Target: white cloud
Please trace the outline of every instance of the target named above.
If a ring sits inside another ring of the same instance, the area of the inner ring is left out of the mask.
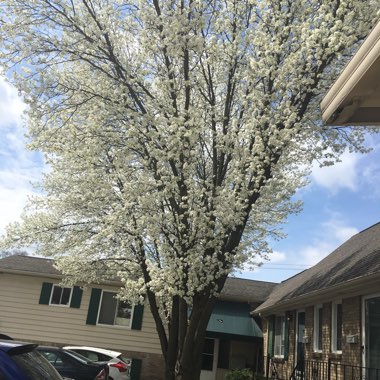
[[[361,174],[361,178],[365,185],[366,191],[362,193],[364,197],[369,198],[380,197],[380,189],[378,185],[380,182],[380,135],[374,135],[368,137],[368,145],[372,147],[372,151],[366,155],[364,162],[362,166]]]
[[[363,192],[363,197],[368,198],[380,197],[380,189],[379,185],[380,181],[380,161],[373,162],[369,162],[362,172],[362,178],[367,185],[366,187],[367,191]],[[367,190],[370,189],[370,191]]]
[[[345,190],[359,193],[361,189],[365,188],[366,190],[363,195],[371,197],[376,197],[380,196],[380,190],[378,186],[380,179],[380,133],[376,134],[366,134],[365,146],[373,149],[368,153],[361,154],[359,153],[350,153],[346,150],[341,157],[341,161],[331,166],[321,168],[317,162],[314,162],[311,173],[312,184],[327,189],[333,195]]]
[[[274,251],[270,254],[269,255],[269,262],[273,263],[277,263],[284,262],[286,259],[286,254],[287,253],[278,251]]]
[[[353,191],[357,191],[358,177],[358,166],[360,158],[360,154],[345,152],[341,157],[341,161],[331,166],[321,168],[318,163],[314,163],[313,166],[311,176],[314,183],[329,190],[331,193],[336,194],[339,190],[346,189]]]
[[[25,149],[24,130],[22,124],[22,113],[25,109],[25,105],[18,96],[17,91],[0,76],[0,97],[1,101],[0,106],[0,208],[1,212],[0,225],[0,234],[4,231],[4,227],[9,223],[18,219],[26,203],[28,196],[34,192],[31,182],[35,182],[41,178],[42,165],[40,156],[36,153],[30,152]]]
[[[302,260],[305,264],[310,266],[314,265],[320,261],[330,253],[337,247],[333,242],[329,241],[324,241],[320,240],[309,246],[305,247],[301,250],[301,254]]]
[[[258,266],[253,266],[249,264],[245,263],[241,271],[235,271],[235,275],[240,276],[238,275],[243,275],[243,277],[248,278],[254,278],[259,274],[263,272],[262,267],[262,266],[266,266],[272,264],[281,263],[287,260],[287,256],[285,252],[275,251],[274,251],[268,255],[269,260],[266,260],[262,259],[257,261],[262,263]]]
[[[0,129],[5,126],[12,124],[20,124],[22,114],[26,107],[26,106],[18,95],[17,91],[12,85],[7,82],[4,77],[0,76],[0,100],[1,98],[0,107]]]
[[[355,234],[359,232],[357,228],[350,226],[345,225],[344,221],[340,220],[338,215],[338,217],[337,218],[329,220],[323,224],[325,230],[330,231],[330,235],[333,240],[339,242],[337,243],[342,243],[347,240]]]
[[[0,226],[0,232],[4,231],[6,225],[10,223],[15,221],[20,215],[25,205],[28,196],[31,192],[25,187],[20,187],[16,190],[0,188],[0,207],[1,211]]]
[[[340,245],[354,235],[359,232],[357,228],[347,225],[344,221],[339,218],[339,215],[334,215],[329,221],[322,223],[320,228],[317,233],[313,243],[302,248],[299,255],[303,263],[307,265],[314,265],[335,250]]]
[[[315,230],[313,234],[314,238],[308,244],[301,246],[296,242],[294,247],[283,251],[278,249],[269,255],[269,261],[264,261],[262,266],[252,270],[247,264],[241,272],[245,278],[262,279],[260,280],[278,282],[290,277],[296,273],[306,269],[316,264],[328,255],[355,234],[359,232],[358,229],[348,224],[339,213],[331,213],[330,219],[320,224]],[[299,230],[302,231],[302,226]]]

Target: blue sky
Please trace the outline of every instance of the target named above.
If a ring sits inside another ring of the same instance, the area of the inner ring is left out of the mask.
[[[259,280],[280,282],[315,264],[354,234],[380,221],[380,136],[369,136],[366,145],[373,148],[372,152],[363,155],[345,153],[340,164],[325,168],[314,167],[310,179],[310,185],[298,191],[296,197],[304,201],[303,211],[297,215],[291,215],[284,227],[286,238],[272,244],[274,251],[269,262],[254,271],[243,271],[236,276]],[[0,77],[0,233],[4,231],[5,224],[17,220],[25,204],[28,195],[34,191],[31,182],[39,181],[42,174],[43,164],[40,154],[26,151],[21,115],[25,106],[19,98],[16,91]]]

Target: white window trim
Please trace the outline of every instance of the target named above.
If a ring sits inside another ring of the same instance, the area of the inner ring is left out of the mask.
[[[319,342],[319,310],[322,309],[322,314],[323,312],[323,304],[319,304],[314,307],[314,325],[313,344],[313,348],[314,352],[318,353],[322,353],[322,349],[318,349],[319,343],[323,344],[323,324],[322,325],[322,342]],[[322,324],[324,322],[322,320],[321,322]]]
[[[337,329],[336,331],[337,323],[337,305],[342,305],[342,301],[341,300],[337,300],[332,303],[332,307],[331,332],[331,351],[334,353],[338,354],[342,354],[342,350],[338,350],[337,347]]]
[[[73,293],[73,287],[63,287],[58,284],[52,284],[52,287],[49,300],[49,306],[60,307],[66,307],[66,308],[70,307],[72,297]],[[68,304],[64,305],[65,304],[58,304],[52,303],[52,299],[55,287],[58,287],[63,289],[65,288],[70,289],[70,295],[69,299]]]
[[[128,326],[125,326],[113,324],[114,325],[107,324],[103,324],[98,322],[101,308],[103,297],[104,292],[112,293],[117,296],[117,292],[111,291],[113,290],[102,289],[102,291],[98,309],[97,319],[96,320],[96,324],[99,326],[111,328],[122,329],[128,329],[128,330],[132,329],[132,324],[134,313],[134,309],[135,305],[132,305],[131,308],[131,317],[130,322]],[[117,301],[119,302],[118,298]]]
[[[281,327],[281,332],[280,336],[281,341],[285,339],[285,333],[286,323],[285,318],[286,318],[285,314],[278,314],[280,315],[275,315],[275,317],[273,329],[273,349],[274,357],[277,358],[284,358],[284,353],[279,355],[280,354],[275,354],[276,350],[276,319],[279,318],[283,318],[283,323]],[[285,351],[285,346],[286,342],[284,342],[284,349]]]

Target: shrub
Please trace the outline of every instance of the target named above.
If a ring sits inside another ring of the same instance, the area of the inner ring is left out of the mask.
[[[251,370],[249,369],[237,369],[230,371],[226,376],[226,380],[253,380],[253,374]]]

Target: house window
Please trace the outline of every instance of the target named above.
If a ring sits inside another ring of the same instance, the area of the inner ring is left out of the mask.
[[[215,343],[214,339],[206,338],[204,344],[202,356],[202,365],[201,370],[211,371],[213,370],[214,354],[214,347]]]
[[[83,291],[79,286],[69,287],[62,287],[57,284],[55,284],[48,282],[43,282],[42,284],[39,301],[39,304],[43,305],[47,305],[62,306],[73,308],[80,308]]]
[[[127,302],[116,299],[116,293],[107,291],[103,291],[102,294],[99,313],[98,316],[98,324],[111,325],[117,326],[130,327],[132,318],[133,307]]]
[[[284,357],[285,349],[285,317],[283,316],[276,316],[275,318],[274,331],[274,356],[277,357]]]
[[[331,350],[332,348],[332,352],[339,353],[343,352],[342,351],[342,303],[340,302],[336,302],[332,304],[332,340],[331,338],[332,345]]]
[[[314,351],[317,352],[322,352],[322,340],[323,342],[322,335],[322,322],[323,322],[322,318],[323,310],[322,305],[317,305],[314,310]]]
[[[70,304],[71,296],[72,292],[72,288],[65,287],[61,287],[58,285],[53,285],[53,289],[52,289],[50,301],[50,305],[69,306]]]

